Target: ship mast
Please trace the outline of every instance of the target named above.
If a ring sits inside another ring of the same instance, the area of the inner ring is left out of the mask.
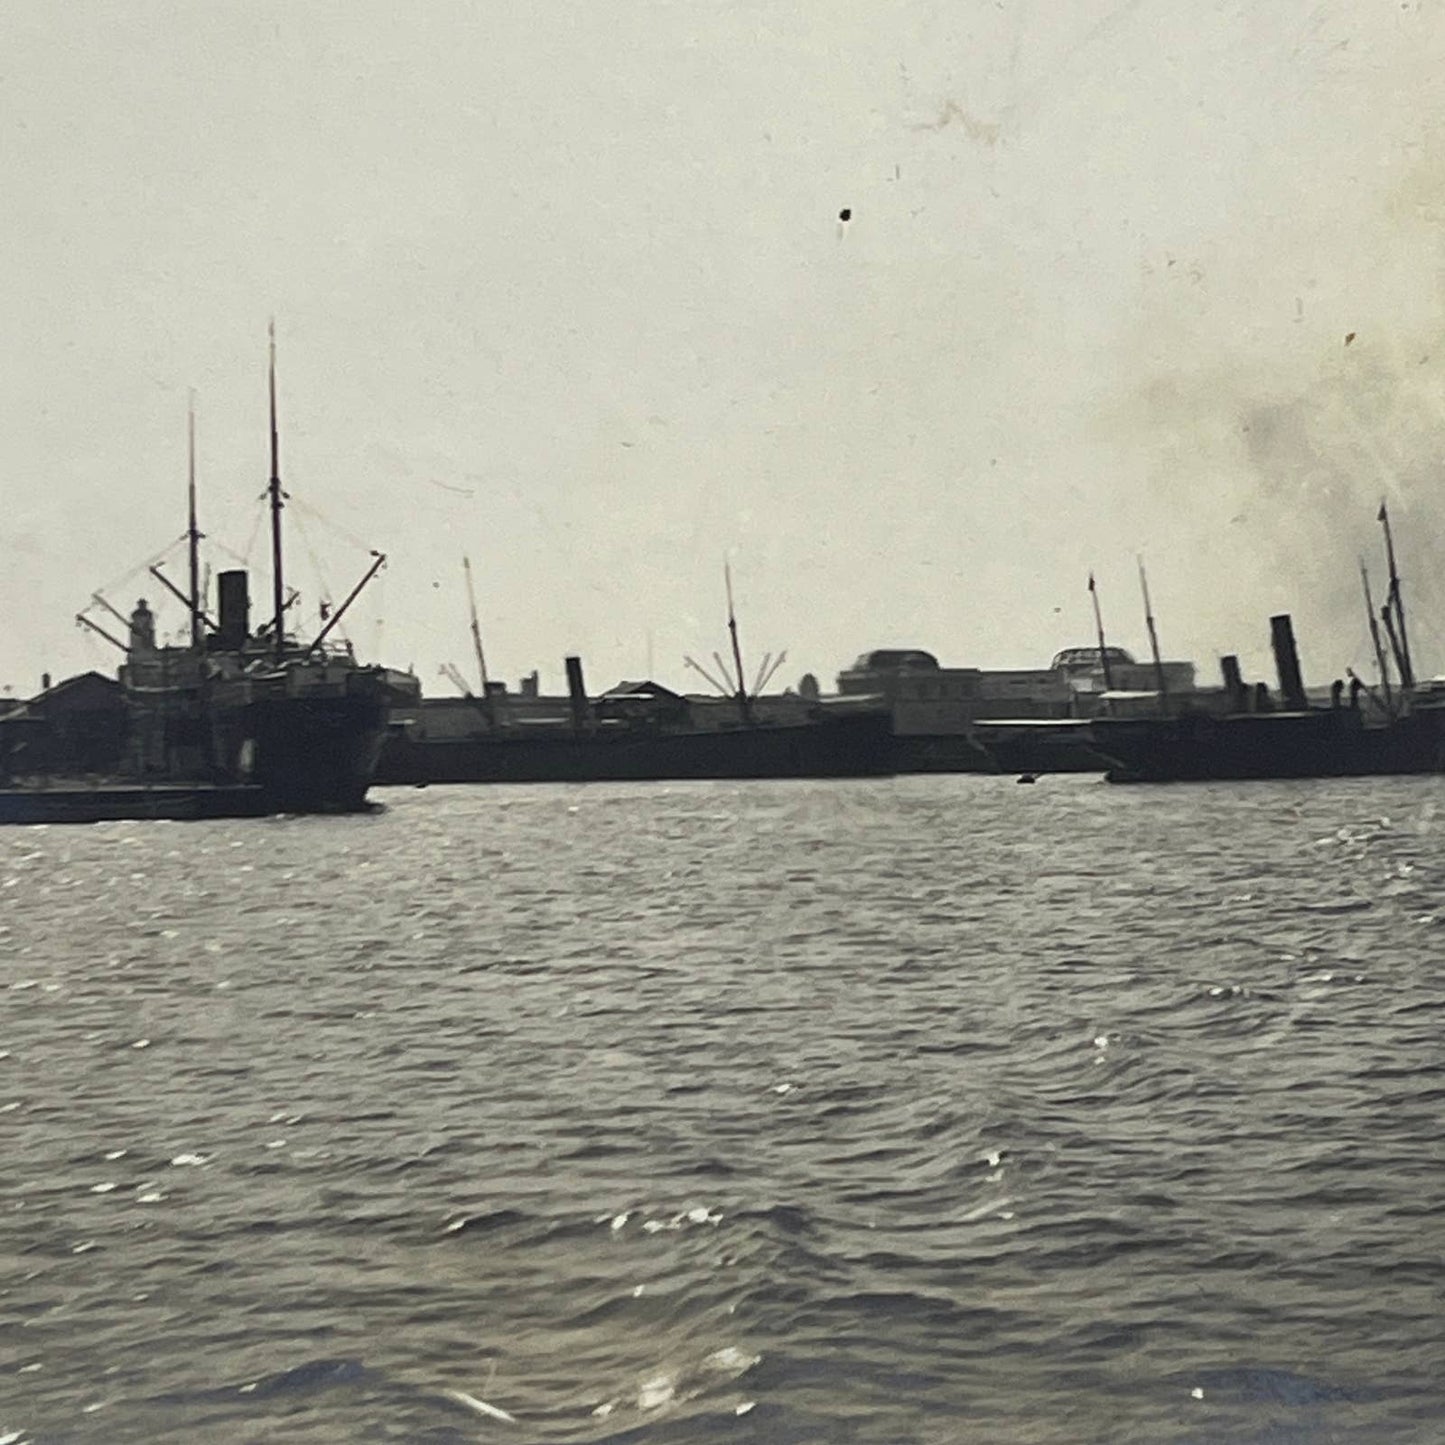
[[[725,562],[725,582],[728,611],[728,626],[737,680],[736,695],[743,722],[749,726],[754,722],[751,700],[747,691],[734,606],[730,569],[730,565]]]
[[[494,705],[490,687],[480,628],[471,567],[469,558],[464,555],[463,562],[469,606],[470,628],[479,675],[483,713],[490,727],[495,728],[496,722]]]
[[[1141,555],[1138,559],[1138,567],[1145,612],[1146,625],[1150,641],[1158,694],[1160,699],[1161,711],[1168,713],[1168,697],[1166,684],[1145,570]]]
[[[191,648],[200,651],[203,639],[203,603],[200,584],[199,551],[200,534],[197,519],[195,417],[195,399],[192,391],[188,411],[188,541],[190,628]]]
[[[1091,594],[1099,651],[1099,655],[1106,691],[1113,691],[1112,677],[1094,574],[1090,571],[1088,581],[1088,590]]]
[[[1398,631],[1397,661],[1401,677],[1401,688],[1407,691],[1413,687],[1415,679],[1410,655],[1403,602],[1386,502],[1382,500],[1377,519],[1383,526],[1389,571],[1389,589],[1386,607],[1393,610],[1395,627],[1387,616],[1385,622],[1393,643],[1396,639],[1396,627]]]
[[[1391,695],[1391,684],[1385,652],[1381,637],[1379,621],[1375,612],[1366,564],[1361,557],[1360,562],[1360,571],[1372,641],[1387,712],[1393,713],[1393,701]]]
[[[276,391],[276,346],[274,318],[269,325],[269,395],[271,469],[268,490],[271,519],[273,586],[273,609],[274,649],[276,661],[280,663],[284,654],[284,637],[283,628],[285,601],[284,591],[281,516],[284,504],[279,472],[279,446]]]

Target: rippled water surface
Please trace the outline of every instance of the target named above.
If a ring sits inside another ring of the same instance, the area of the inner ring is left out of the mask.
[[[1157,789],[967,777],[867,782],[446,789],[388,792],[378,817],[0,830],[0,1441],[832,1442],[1423,1442],[1445,1440],[1445,1153],[1439,1141],[1445,1094],[1445,781],[1413,779]]]

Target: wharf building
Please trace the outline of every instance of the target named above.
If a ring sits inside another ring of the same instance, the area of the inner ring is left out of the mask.
[[[881,649],[865,653],[837,676],[838,692],[845,696],[874,695],[888,701],[897,734],[945,734],[964,731],[977,722],[1003,720],[1060,720],[1157,712],[1159,708],[1159,673],[1152,662],[1140,663],[1123,648],[1074,647],[1060,651],[1046,668],[998,670],[941,666],[934,654],[918,649]],[[1166,661],[1161,664],[1165,691],[1171,699],[1198,698],[1195,664],[1185,661]]]

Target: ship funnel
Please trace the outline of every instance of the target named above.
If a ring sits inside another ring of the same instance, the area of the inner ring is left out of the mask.
[[[578,731],[584,730],[590,722],[591,711],[585,688],[581,659],[575,655],[564,658],[573,724]]]
[[[1230,711],[1237,713],[1246,711],[1245,696],[1245,688],[1237,655],[1223,655],[1220,660],[1223,682]]]
[[[226,651],[241,651],[249,635],[249,614],[248,573],[242,569],[220,572],[218,579],[218,604],[219,618],[218,637],[219,647]]]
[[[1290,614],[1280,614],[1270,618],[1272,645],[1275,657],[1282,705],[1288,711],[1305,711],[1307,704]]]

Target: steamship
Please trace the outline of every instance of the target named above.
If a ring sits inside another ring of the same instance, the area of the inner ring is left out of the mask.
[[[717,780],[871,777],[894,773],[892,726],[887,711],[874,705],[801,703],[775,716],[762,699],[740,688],[734,698],[688,698],[652,681],[626,682],[593,699],[586,692],[580,659],[566,658],[569,697],[558,705],[509,697],[497,687],[480,698],[427,699],[397,712],[378,767],[377,784]]]
[[[283,813],[352,812],[364,809],[392,709],[415,700],[420,686],[410,674],[358,663],[349,644],[332,640],[341,618],[386,561],[378,552],[360,582],[309,643],[287,632],[288,593],[284,583],[282,520],[285,496],[279,478],[274,332],[270,348],[271,474],[268,486],[272,549],[273,610],[268,623],[252,628],[248,574],[240,569],[219,574],[215,620],[208,611],[200,577],[192,417],[189,490],[189,590],[178,588],[155,566],[151,574],[185,605],[191,621],[188,646],[157,645],[154,615],[143,598],[127,619],[105,604],[129,629],[125,641],[82,611],[77,620],[124,652],[106,730],[91,738],[84,758],[57,746],[44,714],[0,718],[0,822],[79,822],[112,819],[235,817]],[[94,770],[99,753],[110,766]]]
[[[231,794],[239,807],[269,813],[349,812],[364,808],[392,708],[417,695],[416,679],[383,667],[359,665],[349,646],[328,645],[327,637],[308,644],[287,636],[274,617],[269,627],[251,631],[247,572],[230,571],[219,574],[217,626],[188,648],[154,646],[149,617],[139,609],[132,619],[130,645],[119,676],[127,706],[126,774],[134,779],[187,780],[246,792]],[[224,800],[206,795],[212,807]]]
[[[1313,778],[1445,772],[1445,681],[1417,683],[1387,511],[1383,503],[1377,519],[1384,525],[1389,574],[1387,600],[1376,614],[1363,564],[1362,579],[1379,677],[1378,688],[1355,676],[1332,683],[1328,705],[1312,704],[1305,689],[1290,615],[1271,617],[1271,638],[1279,689],[1277,702],[1264,684],[1246,685],[1234,656],[1222,659],[1229,711],[1222,716],[1190,711],[1150,718],[1095,718],[1089,726],[1093,749],[1107,761],[1106,779],[1115,783]]]
[[[729,567],[724,568],[733,671],[729,673],[715,653],[716,674],[687,659],[722,695],[716,698],[688,698],[652,681],[625,682],[592,700],[587,693],[580,657],[565,658],[569,696],[554,706],[537,697],[535,673],[519,699],[488,678],[469,560],[464,558],[471,626],[482,690],[474,697],[455,668],[445,669],[464,690],[465,699],[429,699],[397,712],[378,767],[378,783],[651,781],[728,779],[883,777],[894,772],[891,716],[873,700],[835,705],[798,698],[780,712],[760,695],[786,654],[765,655],[750,689],[746,682]]]

